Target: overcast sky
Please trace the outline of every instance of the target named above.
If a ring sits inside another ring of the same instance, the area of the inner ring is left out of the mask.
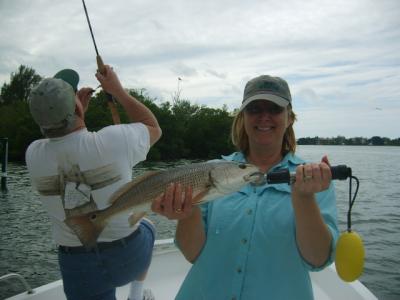
[[[225,103],[231,111],[240,106],[244,85],[250,78],[263,74],[279,76],[287,80],[291,88],[294,110],[299,115],[295,128],[297,137],[315,136],[330,137],[341,135],[348,137],[377,135],[392,138],[400,137],[400,0],[317,0],[313,1],[281,0],[197,0],[116,0],[112,1],[85,0],[99,51],[105,63],[112,65],[126,88],[146,89],[149,96],[160,102],[171,100],[172,94],[181,88],[181,97],[198,104],[219,108]],[[11,73],[16,71],[21,64],[31,67],[41,76],[50,77],[62,68],[74,68],[81,76],[80,86],[98,86],[94,75],[96,68],[95,54],[81,0],[0,0],[0,83],[9,82]]]

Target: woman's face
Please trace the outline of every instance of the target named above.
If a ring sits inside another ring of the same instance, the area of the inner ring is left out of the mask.
[[[288,109],[279,106],[272,102],[264,100],[256,100],[247,105],[244,111],[244,126],[249,139],[250,150],[253,147],[258,147],[271,146],[281,148],[284,134],[287,128],[292,122],[289,117]]]

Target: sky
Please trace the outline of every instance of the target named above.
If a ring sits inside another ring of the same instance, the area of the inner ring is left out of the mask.
[[[99,53],[105,63],[113,66],[125,88],[143,89],[158,103],[172,100],[174,94],[180,91],[180,97],[194,103],[220,109],[225,103],[230,111],[240,106],[246,82],[257,75],[267,74],[284,78],[289,84],[293,100],[293,108],[298,117],[295,127],[296,137],[371,137],[376,135],[391,138],[400,138],[400,1],[396,0],[284,0],[203,0],[199,1],[169,0],[85,0]],[[96,56],[81,0],[0,0],[0,86],[9,81],[11,73],[16,71],[20,65],[31,67],[41,76],[49,78],[63,68],[74,68],[80,75],[80,87],[98,85],[94,75],[96,71]]]

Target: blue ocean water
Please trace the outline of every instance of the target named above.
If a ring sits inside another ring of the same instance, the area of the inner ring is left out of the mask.
[[[332,165],[345,164],[352,168],[353,174],[359,178],[360,182],[359,194],[353,208],[353,230],[357,231],[363,239],[366,252],[365,270],[360,279],[379,299],[400,299],[400,147],[348,146],[298,146],[298,154],[307,160],[318,161],[326,154],[329,158]],[[60,278],[56,248],[51,237],[49,220],[41,205],[37,194],[31,187],[26,168],[23,164],[10,163],[8,171],[8,193],[0,193],[0,276],[12,272],[16,272],[24,276],[34,288]],[[336,181],[340,231],[346,230],[346,217],[348,205],[348,181]],[[153,214],[149,217],[156,223],[158,238],[168,238],[172,236],[175,228],[175,223]],[[134,173],[138,174],[151,169],[162,169],[185,163],[185,160],[176,162],[152,163],[142,163],[135,168]],[[17,283],[3,282],[0,285],[0,300],[22,291],[22,287]]]

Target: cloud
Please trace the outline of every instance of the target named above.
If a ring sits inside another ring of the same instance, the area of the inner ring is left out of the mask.
[[[198,73],[196,69],[185,64],[181,62],[177,62],[174,66],[173,65],[171,70],[177,75],[179,75],[185,77],[193,77],[198,75]]]
[[[319,106],[321,101],[321,99],[317,94],[312,88],[304,88],[297,92],[296,96],[296,106],[302,106],[306,107],[311,106]]]
[[[211,75],[220,79],[226,79],[227,77],[228,76],[224,73],[219,73],[216,71],[211,69],[207,69],[205,70],[206,74],[207,74]]]
[[[240,105],[244,86],[248,80],[261,74],[269,74],[285,78],[290,85],[295,107],[299,114],[298,135],[349,135],[356,134],[368,136],[373,132],[377,135],[398,137],[399,133],[389,122],[400,107],[400,76],[398,70],[400,66],[400,3],[396,0],[376,1],[372,0],[336,1],[321,0],[299,1],[252,0],[244,2],[237,0],[204,0],[200,2],[177,0],[117,1],[85,0],[100,54],[105,62],[113,65],[124,85],[131,88],[145,88],[151,96],[163,101],[169,100],[177,87],[177,77],[182,77],[182,97],[199,104],[220,107],[225,104],[232,110]],[[94,75],[96,70],[95,51],[80,1],[22,0],[0,0],[0,7],[0,84],[9,80],[9,76],[22,64],[33,67],[40,75],[51,76],[61,68],[70,67],[79,71],[82,85],[97,85]]]

